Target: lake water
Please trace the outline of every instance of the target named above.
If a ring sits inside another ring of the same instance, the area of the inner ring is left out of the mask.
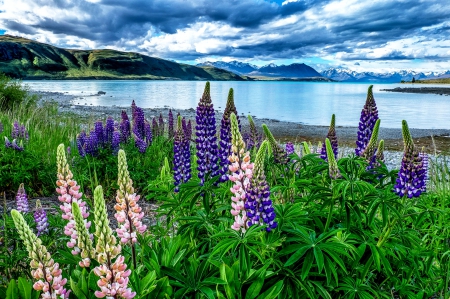
[[[366,99],[367,89],[370,84],[364,83],[281,82],[259,82],[213,81],[211,85],[211,96],[215,109],[222,111],[225,107],[229,88],[233,88],[236,106],[239,114],[250,114],[259,118],[268,118],[314,125],[329,125],[332,114],[336,114],[336,126],[358,126],[361,111]],[[75,104],[87,105],[118,106],[129,106],[134,98],[137,105],[144,108],[153,108],[167,106],[180,109],[195,108],[203,92],[205,82],[199,81],[106,81],[98,80],[74,81],[60,80],[62,81],[23,81],[33,90],[40,91],[67,92],[84,98],[75,100]],[[450,129],[450,97],[430,94],[416,94],[385,92],[380,89],[410,86],[405,84],[374,84],[373,90],[381,121],[381,127],[392,128],[400,128],[402,119],[407,120],[410,128],[433,129]],[[97,94],[98,91],[104,91],[107,95],[85,97],[85,95]],[[419,87],[424,85],[415,85]]]

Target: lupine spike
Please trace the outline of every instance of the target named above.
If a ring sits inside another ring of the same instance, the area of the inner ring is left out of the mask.
[[[307,142],[305,141],[303,142],[302,143],[305,156],[306,155],[311,154],[311,150]]]
[[[164,135],[164,122],[161,112],[159,118],[158,123],[159,135],[162,136]]]
[[[220,169],[219,167],[220,182],[225,182],[228,178],[226,174],[228,170],[229,161],[228,158],[231,153],[231,130],[230,117],[231,113],[234,113],[239,123],[239,119],[235,105],[234,100],[234,93],[232,88],[230,88],[226,105],[221,122],[220,139],[220,145],[218,153],[219,157],[219,161]]]
[[[361,154],[369,163],[369,169],[377,166],[376,163],[376,154],[378,138],[378,134],[380,125],[380,119],[378,119],[375,124],[370,140],[366,147],[366,148]]]
[[[172,111],[170,108],[169,112],[168,121],[168,135],[171,140],[174,136],[174,120]]]
[[[291,142],[287,142],[285,146],[285,148],[287,155],[290,155],[294,153],[295,151],[294,144]]]
[[[362,110],[358,130],[358,134],[356,144],[355,155],[361,156],[367,145],[371,137],[373,129],[378,118],[378,112],[374,97],[373,96],[373,90],[372,92],[373,85],[370,85],[368,89],[366,101],[364,106]]]
[[[402,120],[402,132],[404,143],[404,153],[400,170],[394,187],[394,191],[399,197],[407,196],[408,198],[417,197],[426,189],[426,172],[424,168],[423,158],[414,148],[414,144],[406,121]]]
[[[334,153],[330,140],[327,138],[326,137],[325,144],[327,157],[329,168],[329,174],[332,179],[336,179],[340,177],[341,177],[340,172],[338,167],[337,162],[335,158]]]
[[[178,116],[177,123],[177,127],[175,132],[174,145],[174,156],[173,160],[174,170],[173,179],[174,177],[175,192],[179,192],[179,185],[182,183],[184,175],[184,164],[183,145],[184,133],[182,125],[182,120],[181,116]]]
[[[330,126],[327,135],[326,139],[327,138],[329,139],[332,147],[335,159],[337,158],[338,154],[338,142],[336,134],[335,125],[335,114],[332,115]],[[324,144],[323,143],[321,150],[320,155],[321,153],[321,158],[327,161],[326,145]]]
[[[200,185],[204,184],[205,180],[218,174],[218,170],[219,168],[217,164],[218,160],[216,138],[216,126],[215,113],[210,94],[210,83],[206,81],[204,92],[198,104],[196,112],[196,146],[197,150],[196,154],[197,158],[197,164],[198,176],[200,180]]]
[[[246,146],[239,129],[239,124],[235,114],[231,113],[230,117],[231,123],[232,148],[229,160],[230,161],[229,170],[231,173],[229,176],[229,180],[233,182],[234,184],[230,190],[233,194],[232,198],[232,208],[231,213],[234,217],[235,221],[231,228],[242,233],[246,231],[248,225],[247,220],[247,216],[245,208],[245,202],[250,185],[250,180],[252,176],[253,163],[250,162],[250,158],[249,151],[245,152]]]
[[[47,249],[42,243],[42,242],[32,231],[19,211],[13,209],[11,213],[14,223],[20,237],[23,241],[26,247],[31,260],[30,265],[32,269],[31,274],[36,281],[33,285],[33,288],[38,291],[42,291],[41,296],[44,298],[69,298],[70,292],[63,287],[67,283],[67,279],[63,279],[61,275],[62,271],[59,268],[59,264],[55,263]]]
[[[251,115],[248,115],[248,119],[250,131],[247,142],[247,147],[250,149],[254,148],[258,148],[260,146],[262,138],[263,137],[259,134],[253,119]]]
[[[90,259],[94,257],[94,249],[92,244],[92,240],[90,238],[89,232],[86,228],[86,221],[83,217],[80,208],[76,202],[72,202],[72,211],[75,222],[77,245],[80,250],[80,254],[82,259],[79,263],[80,267],[90,267]]]
[[[384,158],[384,140],[380,140],[377,150],[376,155],[376,160],[384,163],[385,162]]]
[[[47,215],[41,204],[40,200],[36,200],[36,209],[34,213],[34,219],[36,224],[37,234],[38,237],[43,234],[48,233],[49,225]]]
[[[28,198],[23,183],[21,183],[18,189],[18,191],[16,195],[16,207],[18,211],[22,213],[26,213],[29,212]]]
[[[131,135],[131,125],[127,114],[125,110],[122,110],[121,115],[121,122],[119,127],[121,136],[121,142],[125,143],[128,142],[129,139]]]
[[[273,136],[267,125],[263,124],[262,127],[267,140],[268,140],[271,147],[275,162],[278,163],[283,164],[287,164],[289,160],[286,152],[277,142]]]

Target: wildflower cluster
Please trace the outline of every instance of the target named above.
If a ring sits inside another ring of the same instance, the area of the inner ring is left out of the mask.
[[[94,129],[87,134],[83,130],[77,137],[77,145],[80,156],[84,157],[85,155],[97,156],[100,149],[110,149],[114,155],[116,154],[119,148],[121,134],[118,129],[119,125],[109,116],[104,127],[102,121],[97,121],[94,125]]]
[[[28,142],[29,138],[29,134],[24,125],[19,124],[18,121],[14,121],[12,130],[11,135],[11,137],[12,141],[11,141],[5,136],[4,135],[5,141],[5,147],[7,148],[11,148],[18,151],[23,151],[24,149],[24,143]]]
[[[135,145],[141,153],[145,153],[147,147],[151,145],[153,136],[150,128],[150,124],[145,119],[144,112],[142,108],[136,106],[133,116],[133,136],[135,141]]]
[[[356,155],[361,156],[363,152],[366,148],[370,140],[375,124],[378,119],[378,112],[376,104],[373,95],[372,89],[373,85],[369,86],[366,101],[364,106],[361,112],[360,122],[359,122],[355,153]]]
[[[181,116],[178,116],[177,129],[175,133],[174,146],[174,157],[173,161],[174,167],[174,175],[173,173],[175,188],[175,192],[179,192],[179,185],[186,182],[190,179],[191,175],[191,167],[190,160],[191,156],[190,149],[190,139],[188,135],[189,131],[185,122],[184,117],[182,121]]]

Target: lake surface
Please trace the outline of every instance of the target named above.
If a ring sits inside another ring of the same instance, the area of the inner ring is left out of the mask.
[[[211,85],[211,95],[215,110],[221,111],[225,108],[229,88],[234,88],[235,103],[239,114],[250,114],[259,118],[268,118],[295,122],[312,125],[329,125],[332,114],[336,114],[336,126],[358,126],[361,110],[364,105],[366,98],[368,83],[334,83],[312,82],[259,82],[213,81]],[[62,92],[82,97],[73,101],[79,105],[124,106],[129,106],[134,98],[137,105],[144,108],[160,108],[166,106],[181,109],[195,108],[203,93],[205,81],[98,81],[62,80],[60,81],[24,81],[32,90],[41,91]],[[373,90],[381,121],[381,127],[392,128],[400,128],[402,119],[407,120],[410,128],[433,129],[450,129],[450,97],[430,94],[416,94],[385,92],[380,89],[410,86],[405,84],[374,84]],[[85,97],[103,90],[107,95]],[[425,85],[429,86],[446,86],[444,85]],[[415,85],[419,87],[424,85]]]

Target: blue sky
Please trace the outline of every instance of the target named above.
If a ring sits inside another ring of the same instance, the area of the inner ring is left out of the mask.
[[[149,55],[193,64],[208,61],[228,61],[235,60],[261,65],[270,63],[283,64],[302,62],[321,70],[331,67],[343,67],[358,71],[390,71],[402,69],[410,69],[420,71],[440,71],[450,69],[450,5],[448,0],[300,0],[223,0],[219,1],[201,0],[35,0],[0,0],[0,34],[17,35],[62,47],[82,49],[105,48],[138,52]]]

